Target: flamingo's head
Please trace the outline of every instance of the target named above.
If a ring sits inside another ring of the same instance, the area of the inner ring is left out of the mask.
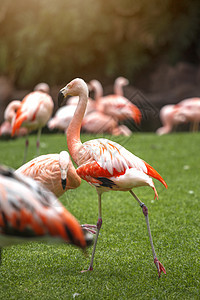
[[[59,91],[58,98],[58,106],[60,107],[65,97],[66,97],[69,95],[73,96],[77,96],[86,95],[88,98],[88,87],[84,80],[79,78],[76,78],[69,83],[63,88]]]
[[[65,190],[66,186],[67,179],[67,175],[69,164],[70,159],[69,155],[67,151],[61,151],[59,155],[59,164],[61,175],[61,182],[63,190]]]
[[[39,91],[49,94],[50,92],[50,88],[48,84],[47,83],[43,83],[43,82],[38,84],[34,87],[34,91]]]

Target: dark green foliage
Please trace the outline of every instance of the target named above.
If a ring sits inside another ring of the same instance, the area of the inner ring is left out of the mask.
[[[157,256],[166,268],[167,273],[158,280],[156,268],[154,264],[144,218],[141,209],[128,192],[111,192],[103,194],[102,208],[103,218],[103,223],[98,243],[94,265],[94,271],[89,273],[81,273],[80,271],[88,267],[92,250],[88,250],[88,256],[84,256],[81,251],[71,246],[33,243],[3,249],[2,262],[0,269],[0,299],[7,299],[98,299],[161,299],[199,299],[199,200],[200,196],[199,173],[200,160],[199,155],[200,134],[179,133],[163,136],[157,136],[153,134],[142,134],[138,133],[129,138],[125,137],[111,138],[120,143],[135,154],[149,163],[161,174],[168,184],[167,191],[158,181],[154,180],[159,196],[159,200],[154,200],[154,191],[147,186],[133,190],[149,209],[149,218]],[[93,224],[97,222],[98,213],[97,196],[95,190],[84,181],[78,189],[68,191],[60,199],[70,212],[74,214],[82,224],[86,222]],[[20,166],[23,156],[24,138],[7,141],[0,141],[0,152],[1,162],[16,168]],[[42,135],[41,142],[41,154],[54,153],[66,149],[66,139],[64,135],[57,134],[53,135]],[[30,139],[30,150],[28,159],[32,159],[35,153],[36,136],[32,135]],[[96,137],[91,135],[82,135],[82,142]]]
[[[95,77],[104,80],[109,77],[113,78],[119,75],[124,75],[131,79],[144,67],[151,66],[163,58],[174,64],[181,59],[194,60],[199,58],[200,40],[200,2],[196,0],[169,0],[159,1],[137,0],[113,0],[109,1],[99,0],[76,0],[72,1],[66,0],[32,0],[24,1],[0,0],[1,13],[0,18],[0,74],[7,74],[19,87],[31,87],[39,81],[46,81],[51,84],[63,83],[75,77],[83,77],[87,80]]]

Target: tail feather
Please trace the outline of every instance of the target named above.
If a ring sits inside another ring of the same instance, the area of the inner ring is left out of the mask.
[[[160,181],[165,187],[166,188],[168,187],[166,183],[159,173],[151,166],[147,163],[144,161],[145,165],[147,168],[147,175],[148,175]]]
[[[21,126],[24,121],[27,120],[27,116],[26,114],[22,114],[17,117],[16,118],[14,123],[12,127],[12,131],[11,136],[14,136],[15,132],[20,129]]]
[[[133,105],[135,106],[132,106],[131,111],[132,109],[132,116],[136,124],[138,125],[142,122],[141,121],[142,116],[140,111],[137,106]]]

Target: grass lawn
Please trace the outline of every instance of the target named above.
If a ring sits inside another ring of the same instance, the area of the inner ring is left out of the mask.
[[[120,192],[112,192],[103,194],[102,209],[103,223],[97,246],[93,272],[80,273],[80,271],[87,268],[89,264],[92,248],[88,249],[88,256],[84,256],[80,250],[72,246],[31,243],[3,249],[2,265],[0,267],[0,299],[109,299],[200,299],[199,286],[200,269],[199,260],[199,238],[200,162],[200,134],[178,133],[159,137],[151,133],[138,133],[130,137],[116,137],[111,139],[120,143],[135,154],[149,163],[159,172],[168,184],[167,191],[159,181],[154,180],[159,196],[159,200],[154,200],[154,191],[147,186],[133,190],[149,209],[149,217],[155,248],[158,258],[165,266],[167,274],[158,279],[156,269],[153,260],[144,217],[138,203],[131,197],[130,193]],[[65,193],[60,199],[70,212],[76,216],[80,223],[90,223],[96,224],[98,216],[98,208],[96,191],[84,181],[78,189]],[[21,138],[14,140],[0,140],[0,162],[15,168],[20,167],[23,157],[25,139]],[[41,136],[41,154],[54,153],[67,149],[65,136],[61,134]],[[28,154],[28,160],[32,159],[35,153],[36,135],[31,135],[30,140],[30,148]],[[82,135],[82,142],[94,138],[94,136]]]

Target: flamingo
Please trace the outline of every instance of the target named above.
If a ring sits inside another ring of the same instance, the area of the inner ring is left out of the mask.
[[[1,124],[0,131],[0,136],[4,135],[11,136],[12,130],[12,122],[14,121],[16,114],[17,109],[21,106],[21,101],[17,100],[12,100],[7,106],[4,112],[4,119],[5,121]],[[18,133],[16,134],[19,136],[23,136],[27,134],[27,132],[28,132],[26,128],[20,128]]]
[[[98,196],[98,213],[97,230],[92,255],[89,267],[87,271],[93,270],[93,263],[98,237],[102,224],[101,201],[102,193],[108,191],[129,191],[131,195],[135,198],[141,207],[146,220],[149,237],[155,265],[157,267],[159,278],[162,272],[166,273],[165,269],[158,259],[156,255],[151,234],[148,216],[148,210],[145,204],[136,196],[132,190],[132,188],[142,186],[150,186],[154,191],[156,199],[159,197],[151,177],[158,179],[167,189],[167,184],[157,171],[147,163],[127,150],[119,144],[107,139],[100,138],[88,141],[82,144],[80,137],[81,124],[87,104],[88,94],[88,88],[84,80],[79,78],[73,80],[60,90],[58,97],[58,105],[61,105],[66,95],[79,96],[79,102],[73,118],[67,130],[67,141],[69,152],[77,166],[77,174],[91,185],[95,186]]]
[[[49,86],[45,83],[40,83],[35,87],[34,91],[25,96],[20,104],[20,106],[17,110],[15,118],[12,125],[12,136],[22,127],[26,127],[29,132],[33,130],[38,130],[37,141],[37,150],[36,155],[39,155],[40,138],[42,127],[44,127],[50,118],[52,114],[54,105],[53,101],[51,97],[47,92],[49,92]],[[26,160],[27,153],[28,147],[28,139],[27,137],[26,142],[24,157],[24,163]]]
[[[123,125],[118,125],[118,123],[116,119],[111,116],[97,110],[95,110],[91,112],[92,113],[86,115],[83,120],[82,125],[83,130],[90,133],[106,133],[114,135],[123,135],[130,136],[132,133],[127,126]],[[103,89],[101,83],[97,80],[91,80],[88,85],[88,86],[90,90],[94,90],[94,93],[95,103],[97,103],[98,99],[103,96]],[[73,98],[79,98],[77,97],[70,97]]]
[[[160,135],[165,134],[171,132],[174,126],[183,123],[191,122],[192,126],[192,131],[197,131],[198,129],[198,125],[200,121],[200,98],[195,97],[197,98],[191,98],[185,99],[179,102],[178,104],[174,105],[166,105],[161,108],[160,113],[160,118],[163,125],[164,126],[158,129],[157,129],[156,133]]]
[[[69,101],[68,105],[61,107],[57,110],[55,116],[49,120],[48,124],[47,125],[50,130],[52,130],[56,128],[62,131],[66,131],[68,127],[70,122],[73,117],[79,98],[77,97],[70,97],[68,101]],[[93,112],[95,108],[95,104],[93,100],[91,99],[89,99],[87,110],[86,109],[85,116],[86,116],[92,112]]]
[[[34,240],[43,241],[48,240],[64,242],[70,243],[84,249],[92,242],[92,236],[86,231],[82,229],[78,222],[72,214],[68,212],[66,208],[60,203],[56,197],[41,184],[30,178],[20,174],[18,174],[12,169],[4,166],[0,166],[0,202],[1,206],[0,211],[0,249],[7,246]]]
[[[36,180],[40,182],[48,189],[58,197],[60,197],[66,191],[70,189],[74,189],[80,186],[81,180],[79,176],[78,176],[67,151],[62,151],[58,154],[52,154],[42,155],[33,159],[20,167],[15,172],[15,173],[24,175],[29,176]]]
[[[97,99],[96,97],[96,106],[97,110],[110,116],[111,116],[117,120],[117,122],[126,120],[127,119],[132,119],[136,122],[135,123],[139,125],[141,121],[141,113],[137,106],[133,104],[133,103],[123,96],[122,86],[128,84],[128,80],[122,77],[120,77],[116,79],[114,87],[115,94],[111,95],[103,96],[99,94]]]

